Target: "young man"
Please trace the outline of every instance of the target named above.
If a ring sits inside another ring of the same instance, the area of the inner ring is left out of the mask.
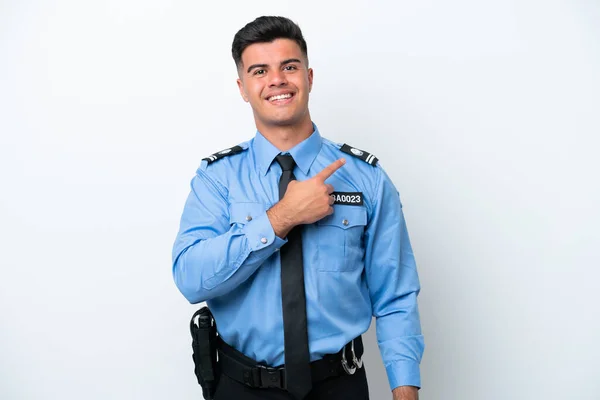
[[[419,365],[424,347],[417,306],[419,281],[397,190],[373,155],[347,145],[338,145],[322,137],[310,117],[308,102],[314,74],[309,66],[306,43],[298,26],[285,17],[260,17],[240,30],[233,39],[232,54],[238,69],[240,95],[253,109],[257,131],[254,139],[205,158],[193,179],[173,252],[173,275],[178,288],[192,304],[206,301],[214,316],[221,340],[219,355],[221,377],[214,399],[345,399],[369,399],[365,371],[361,358],[363,349],[360,337],[370,326],[372,316],[376,316],[378,342],[395,400],[417,400],[420,383]]]

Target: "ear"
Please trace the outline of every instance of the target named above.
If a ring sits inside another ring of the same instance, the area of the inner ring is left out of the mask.
[[[241,79],[239,78],[236,80],[240,94],[245,102],[249,102],[248,97],[245,91],[243,83]]]
[[[312,89],[313,81],[313,70],[314,69],[310,68],[308,70],[308,74],[309,90],[309,94]]]

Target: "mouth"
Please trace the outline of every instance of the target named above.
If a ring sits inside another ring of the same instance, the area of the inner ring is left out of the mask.
[[[295,93],[294,93],[288,92],[290,93],[283,93],[271,96],[266,99],[270,102],[270,103],[278,105],[282,104],[286,104],[290,102],[293,97],[295,96]]]

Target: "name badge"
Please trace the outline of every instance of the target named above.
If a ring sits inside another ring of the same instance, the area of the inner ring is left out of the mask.
[[[357,206],[363,206],[363,192],[334,192],[330,195],[334,197],[334,204],[344,205]]]

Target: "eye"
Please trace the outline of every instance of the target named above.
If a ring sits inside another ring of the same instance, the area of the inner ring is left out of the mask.
[[[284,68],[284,70],[288,71],[297,70],[297,66],[293,65],[286,65]]]
[[[262,69],[258,69],[253,72],[253,75],[264,75],[266,72],[266,70]]]

